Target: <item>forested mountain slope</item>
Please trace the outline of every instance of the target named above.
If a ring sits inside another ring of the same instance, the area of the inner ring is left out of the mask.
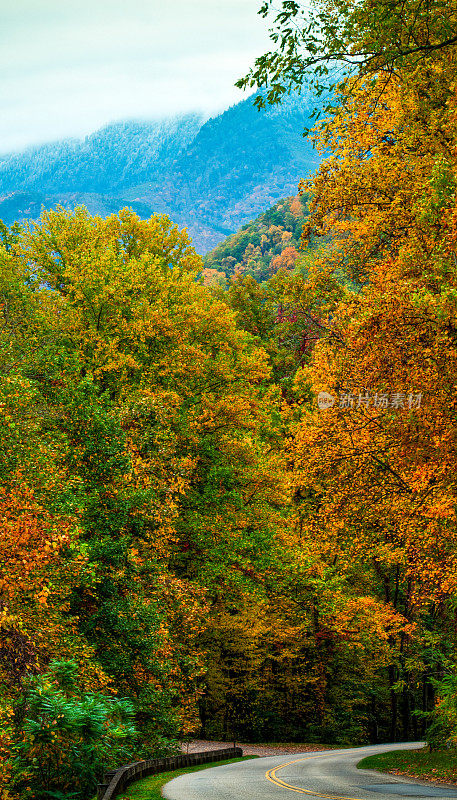
[[[199,251],[206,251],[285,195],[296,193],[298,181],[318,165],[319,157],[303,134],[314,102],[305,96],[292,95],[281,107],[258,112],[249,98],[206,122],[197,114],[147,122],[128,121],[111,124],[82,140],[67,140],[29,149],[19,154],[6,155],[0,161],[0,216],[7,224],[24,219],[38,217],[42,205],[49,207],[60,203],[68,207],[84,204],[91,212],[105,216],[127,205],[145,219],[155,212],[165,212],[177,223],[187,226]]]
[[[267,280],[280,269],[290,271],[294,269],[300,254],[300,240],[303,226],[308,213],[308,199],[306,194],[283,198],[235,233],[230,235],[205,256],[203,278],[206,285],[211,285],[215,281],[219,282],[234,275],[241,276],[250,275],[258,281]]]
[[[73,139],[47,144],[5,157],[0,163],[0,179],[2,191],[15,191],[19,185],[22,189],[49,193],[76,192],[112,193],[132,184],[147,181],[155,167],[160,166],[162,170],[169,168],[173,160],[195,137],[204,121],[200,115],[181,115],[168,120],[149,121],[126,121],[109,124],[82,140]]]

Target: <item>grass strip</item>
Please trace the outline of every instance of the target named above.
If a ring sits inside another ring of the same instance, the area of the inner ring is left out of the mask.
[[[452,783],[457,783],[457,764],[455,752],[451,750],[429,751],[427,747],[421,750],[397,750],[366,757],[357,764],[358,769],[375,769],[379,771],[439,782]]]
[[[181,775],[223,765],[257,758],[257,756],[246,756],[241,758],[237,758],[179,769],[177,770],[147,777],[132,784],[122,793],[118,796],[116,800],[163,800],[162,791],[162,787],[171,780]]]

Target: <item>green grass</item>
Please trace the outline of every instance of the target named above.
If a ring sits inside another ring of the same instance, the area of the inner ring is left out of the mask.
[[[357,767],[361,769],[375,769],[382,772],[389,772],[421,779],[431,780],[439,782],[457,783],[457,762],[455,752],[451,750],[429,752],[428,747],[421,750],[399,750],[367,757],[358,763]]]
[[[180,775],[223,765],[256,758],[258,756],[245,756],[247,757],[237,758],[185,768],[170,772],[162,773],[143,779],[132,784],[120,795],[118,796],[117,800],[164,800],[161,791],[163,786],[174,778]]]

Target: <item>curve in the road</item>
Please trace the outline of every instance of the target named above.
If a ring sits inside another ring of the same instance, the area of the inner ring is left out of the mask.
[[[325,755],[311,756],[304,758],[297,759],[287,762],[267,771],[265,774],[265,778],[276,785],[294,792],[307,794],[321,798],[327,798],[327,800],[360,800],[360,798],[343,797],[329,794],[325,794],[299,787],[293,785],[281,780],[277,775],[277,771],[285,768],[293,764],[295,764],[309,760],[313,758],[321,758],[328,754],[326,753]]]
[[[287,800],[290,792],[304,794],[320,800],[392,800],[392,796],[396,795],[397,800],[409,798],[446,798],[450,800],[457,800],[457,792],[454,787],[440,786],[425,782],[412,783],[408,778],[378,773],[373,770],[357,770],[357,764],[364,756],[396,749],[410,749],[422,747],[424,743],[403,743],[401,744],[371,746],[336,751],[332,750],[313,754],[305,753],[287,761],[278,756],[261,758],[229,764],[183,775],[166,784],[162,794],[169,800]]]

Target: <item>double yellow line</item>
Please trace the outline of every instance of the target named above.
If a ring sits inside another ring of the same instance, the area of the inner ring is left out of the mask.
[[[295,786],[280,779],[277,775],[277,771],[294,764],[318,758],[328,757],[328,753],[324,755],[316,756],[311,756],[290,761],[280,765],[266,772],[265,777],[271,782],[277,786],[294,792],[306,794],[321,798],[325,798],[328,800],[361,800],[361,798],[342,797],[329,794],[325,794]]]

